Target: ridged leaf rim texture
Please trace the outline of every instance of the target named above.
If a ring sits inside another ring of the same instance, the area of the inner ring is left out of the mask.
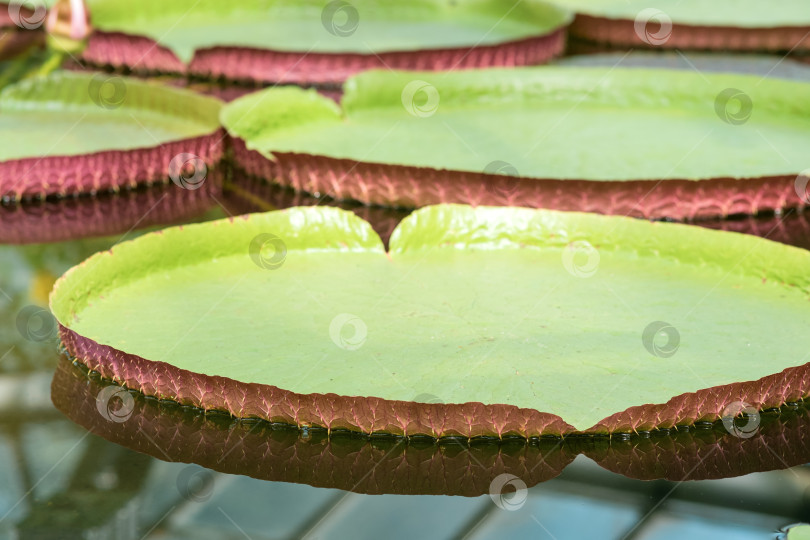
[[[194,463],[225,473],[246,475],[263,480],[280,481],[373,494],[434,494],[474,496],[490,493],[493,479],[503,474],[515,475],[529,487],[556,478],[580,453],[588,457],[604,468],[633,479],[681,481],[727,478],[804,464],[810,454],[810,439],[806,435],[810,412],[804,407],[763,416],[756,432],[743,439],[717,425],[625,440],[569,438],[565,440],[505,441],[495,444],[488,440],[435,444],[417,439],[405,441],[390,438],[376,439],[316,431],[303,434],[288,427],[239,422],[151,400],[137,394],[115,417],[111,416],[111,403],[102,399],[123,390],[87,374],[85,366],[74,365],[63,356],[58,365],[51,387],[51,398],[56,408],[76,424],[110,441],[161,460]]]

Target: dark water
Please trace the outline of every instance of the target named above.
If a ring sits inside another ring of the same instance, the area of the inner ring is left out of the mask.
[[[53,320],[44,308],[55,277],[93,253],[158,226],[303,204],[330,204],[252,180],[235,177],[224,192],[213,182],[194,192],[167,188],[108,197],[0,208],[0,339],[0,538],[112,538],[116,539],[233,538],[516,538],[761,539],[774,537],[781,527],[810,519],[810,447],[810,411],[798,405],[760,415],[753,426],[743,418],[738,430],[720,424],[625,440],[587,439],[515,441],[504,444],[362,438],[255,423],[241,423],[133,395],[92,377],[59,353]],[[711,226],[771,237],[784,242],[808,246],[809,215],[790,213],[785,215],[707,223]],[[406,212],[351,206],[386,238]]]

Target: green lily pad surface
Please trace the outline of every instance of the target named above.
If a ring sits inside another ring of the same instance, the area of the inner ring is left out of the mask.
[[[39,157],[80,155],[109,150],[126,150],[159,146],[164,143],[213,134],[218,128],[219,101],[184,90],[110,75],[57,72],[46,77],[27,80],[6,88],[0,95],[0,161]]]
[[[788,529],[786,537],[787,540],[810,540],[810,525],[806,524],[799,524],[793,526]]]
[[[197,49],[216,46],[234,46],[300,52],[371,54],[385,52],[489,45],[546,34],[567,24],[571,18],[566,10],[535,0],[528,0],[512,5],[493,0],[411,0],[407,2],[394,2],[383,0],[354,0],[350,2],[318,0],[245,0],[227,3],[216,0],[180,0],[168,3],[160,0],[146,0],[131,5],[115,0],[93,0],[89,2],[94,26],[100,30],[147,36],[170,48],[183,62],[188,62]]]
[[[170,229],[115,246],[69,271],[55,287],[50,304],[64,331],[93,344],[79,352],[72,337],[66,341],[69,351],[90,366],[147,392],[156,387],[173,399],[204,406],[211,397],[238,416],[245,408],[245,396],[257,390],[265,408],[297,403],[300,395],[336,394],[294,412],[299,422],[327,425],[344,403],[357,416],[381,414],[382,406],[363,406],[357,399],[401,400],[391,407],[408,416],[408,402],[427,402],[434,425],[446,404],[477,402],[494,406],[515,406],[561,417],[574,430],[612,431],[620,427],[601,420],[632,407],[666,403],[675,396],[723,386],[656,411],[652,425],[665,424],[669,413],[716,420],[731,401],[742,400],[758,408],[810,391],[783,382],[743,384],[807,363],[810,346],[810,253],[750,236],[614,217],[524,209],[445,205],[421,209],[404,220],[392,237],[388,254],[369,225],[349,212],[327,207],[299,208]],[[222,396],[208,396],[222,381],[238,382]],[[475,421],[487,425],[500,408],[477,414]],[[243,384],[257,383],[278,388],[265,390]],[[445,424],[437,432],[462,428]]]
[[[347,81],[341,107],[311,91],[278,87],[242,97],[223,108],[222,121],[231,134],[244,140],[248,147],[272,159],[274,153],[295,153],[370,162],[481,173],[497,161],[521,177],[605,181],[675,179],[748,178],[782,175],[795,176],[807,168],[810,143],[810,84],[768,80],[753,76],[706,74],[661,70],[544,67],[443,73],[370,71]]]
[[[759,0],[717,0],[709,2],[701,0],[682,0],[675,2],[668,0],[553,0],[560,6],[593,16],[615,19],[627,19],[634,20],[644,10],[655,10],[663,13],[670,18],[673,23],[692,25],[748,27],[752,28],[763,27],[796,26],[810,25],[810,10],[805,0],[778,0],[771,2],[763,2]]]

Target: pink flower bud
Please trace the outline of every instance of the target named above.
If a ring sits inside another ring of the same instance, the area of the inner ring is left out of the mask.
[[[57,0],[48,14],[46,22],[46,30],[51,35],[78,41],[86,39],[89,36],[91,29],[88,10],[84,0]]]

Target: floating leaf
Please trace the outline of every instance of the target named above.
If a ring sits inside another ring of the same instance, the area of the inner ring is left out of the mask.
[[[107,74],[84,74],[57,72],[47,77],[30,79],[8,87],[0,93],[0,134],[5,142],[0,148],[0,198],[15,200],[27,198],[118,190],[122,188],[173,180],[180,186],[192,176],[199,186],[204,181],[208,167],[218,162],[222,153],[222,136],[217,117],[222,102],[183,90]],[[193,167],[193,174],[187,170],[189,162]]]
[[[709,3],[698,0],[671,2],[643,0],[554,0],[562,7],[575,10],[578,14],[571,28],[571,36],[613,46],[640,46],[669,48],[761,51],[765,50],[804,51],[810,50],[810,11],[803,0],[783,0],[768,4],[755,0],[721,0]]]
[[[163,230],[113,247],[69,271],[55,286],[50,305],[61,326],[61,337],[70,354],[105,377],[151,395],[210,410],[298,425],[402,435],[528,437],[584,432],[601,434],[655,429],[735,417],[803,398],[810,393],[807,326],[810,321],[810,252],[748,236],[624,218],[512,208],[449,206],[422,208],[404,220],[391,237],[389,254],[369,225],[349,212],[333,208],[299,208]]]
[[[235,159],[247,172],[309,192],[391,206],[411,207],[448,202],[526,206],[650,217],[693,218],[758,212],[809,203],[807,149],[810,145],[810,84],[738,75],[706,75],[682,71],[585,68],[524,68],[435,74],[424,72],[369,72],[348,80],[341,107],[312,91],[293,88],[272,88],[237,99],[223,108],[222,122],[235,139]]]
[[[464,1],[440,0],[412,0],[404,3],[381,0],[326,1],[322,0],[243,0],[235,4],[212,0],[178,0],[169,4],[159,0],[147,0],[128,5],[116,0],[94,0],[90,2],[94,26],[99,29],[83,57],[88,63],[122,65],[138,70],[187,71],[194,75],[270,82],[339,83],[352,74],[371,67],[452,69],[499,65],[520,65],[544,63],[564,48],[564,28],[571,19],[568,12],[538,0],[509,5],[495,0]]]

